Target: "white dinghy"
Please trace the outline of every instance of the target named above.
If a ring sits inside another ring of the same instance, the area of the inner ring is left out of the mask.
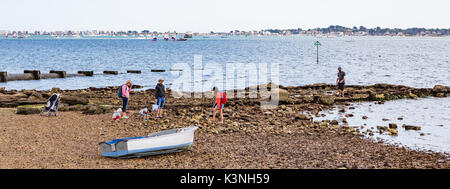
[[[135,137],[127,138],[115,139],[111,141],[103,142],[99,143],[101,154],[106,157],[123,158],[139,157],[151,155],[155,155],[183,151],[189,149],[193,144],[195,131],[199,128],[195,126],[191,126],[184,128],[167,130],[149,134],[148,136]]]

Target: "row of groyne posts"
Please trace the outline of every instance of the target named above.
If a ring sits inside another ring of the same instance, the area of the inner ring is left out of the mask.
[[[41,73],[40,70],[24,70],[24,74],[8,74],[8,73],[4,71],[0,71],[0,82],[4,82],[22,80],[38,80],[42,79],[59,78],[75,77],[82,76],[92,76],[94,75],[94,71],[78,71],[78,72],[74,74],[69,74],[65,72],[67,71],[61,71],[51,70],[48,74],[46,73]],[[120,74],[119,73],[118,71],[104,71],[103,74],[116,75]],[[127,73],[141,74],[141,70],[127,70]],[[166,70],[164,70],[152,70],[152,72],[162,72]]]

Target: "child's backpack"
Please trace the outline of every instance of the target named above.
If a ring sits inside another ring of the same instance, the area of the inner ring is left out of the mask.
[[[228,101],[227,100],[226,94],[224,91],[222,94],[221,103],[224,104]]]
[[[122,89],[123,85],[119,87],[118,93],[118,97],[121,98],[122,98]]]

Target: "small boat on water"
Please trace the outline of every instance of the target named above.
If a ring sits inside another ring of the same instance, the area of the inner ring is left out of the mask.
[[[177,39],[177,41],[186,41],[188,39],[184,38],[181,38]]]
[[[192,33],[186,33],[184,36],[184,38],[192,38],[193,34],[192,36]]]
[[[184,151],[189,149],[193,144],[195,131],[199,128],[195,126],[185,127],[185,128],[165,130],[160,132],[152,133],[147,136],[136,137],[116,139],[112,140],[113,141],[101,142],[99,144],[101,153],[103,157],[124,158],[141,157],[151,155],[156,155],[168,153]]]

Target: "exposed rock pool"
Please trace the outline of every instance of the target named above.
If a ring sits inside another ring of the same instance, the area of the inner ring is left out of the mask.
[[[331,110],[326,110],[319,112],[318,116],[314,116],[314,121],[333,120],[338,121],[339,125],[351,127],[357,129],[367,137],[376,140],[382,140],[387,143],[401,145],[413,149],[426,151],[430,150],[450,154],[450,98],[441,98],[430,97],[426,98],[395,100],[382,103],[374,102],[363,102],[353,103],[349,106],[337,105]],[[389,124],[396,124],[398,133],[394,134],[380,128],[389,128]],[[421,130],[408,130],[401,126],[405,125],[419,126]]]

